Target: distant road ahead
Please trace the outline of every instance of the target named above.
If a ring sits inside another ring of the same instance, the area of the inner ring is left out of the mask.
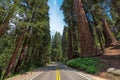
[[[39,75],[36,76],[32,79],[30,80],[92,80],[87,77],[83,75],[68,67],[60,63],[54,63],[48,66],[43,68]]]

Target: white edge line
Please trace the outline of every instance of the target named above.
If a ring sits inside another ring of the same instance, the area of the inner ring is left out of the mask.
[[[83,75],[78,72],[74,71],[76,73],[79,75],[80,75],[85,78],[89,80],[91,80],[91,79]]]
[[[40,73],[35,76],[31,79],[29,80],[32,80],[42,73],[41,71]]]
[[[85,78],[89,80],[92,80],[90,78],[83,75],[76,71],[73,72],[78,73],[76,74],[80,75]],[[70,67],[66,66],[67,67],[69,68]],[[72,69],[71,67],[70,69]]]

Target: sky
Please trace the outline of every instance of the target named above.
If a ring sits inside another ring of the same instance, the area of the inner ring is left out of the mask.
[[[60,7],[62,4],[63,0],[49,0],[48,3],[49,7],[50,7],[49,11],[50,23],[50,27],[51,35],[54,35],[57,30],[58,33],[59,31],[61,35],[63,32],[63,30],[65,23],[63,19],[64,19],[64,16],[61,10],[60,11]]]

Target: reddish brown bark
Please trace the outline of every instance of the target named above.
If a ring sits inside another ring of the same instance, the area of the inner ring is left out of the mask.
[[[95,56],[100,54],[100,52],[97,48],[96,44],[95,43],[94,37],[93,37],[89,27],[89,25],[84,11],[82,2],[80,1],[82,0],[74,0],[74,4],[77,18],[76,16],[77,20],[78,26],[78,28],[80,39],[80,44],[81,52],[80,56],[83,57]]]
[[[9,23],[10,22],[6,22],[2,24],[1,23],[0,30],[0,38],[2,36],[6,29]]]
[[[25,57],[26,52],[28,48],[27,40],[26,38],[23,44],[21,52],[17,63],[14,70],[14,73],[18,72],[18,68],[20,64],[21,65],[22,62]]]
[[[18,68],[20,64],[21,65],[22,62],[26,55],[26,52],[28,48],[29,39],[28,41],[29,37],[27,36],[26,36],[23,44],[21,52],[16,65],[14,71],[14,73],[18,72]],[[30,31],[30,28],[32,27],[28,27],[27,33],[31,32]]]
[[[23,31],[20,35],[17,42],[15,49],[11,57],[10,61],[8,65],[8,68],[7,68],[2,80],[6,79],[5,78],[10,72],[12,70],[15,63],[17,54],[22,43],[24,37],[25,31]]]
[[[114,36],[113,35],[105,19],[100,20],[102,21],[103,25],[103,30],[104,28],[103,32],[105,40],[105,47],[114,46],[118,44],[118,42]]]

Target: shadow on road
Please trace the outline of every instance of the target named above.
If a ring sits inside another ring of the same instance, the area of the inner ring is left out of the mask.
[[[33,72],[37,72],[44,71],[42,72],[51,71],[56,71],[57,69],[62,70],[66,70],[64,71],[70,70],[68,71],[72,71],[74,70],[70,68],[65,65],[62,64],[58,62],[55,62],[47,66],[34,70]]]

